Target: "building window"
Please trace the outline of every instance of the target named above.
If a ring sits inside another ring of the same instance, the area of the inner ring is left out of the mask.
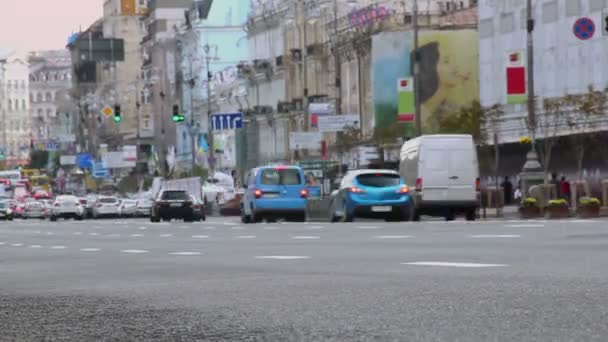
[[[11,111],[13,110],[13,104],[11,99],[9,99],[8,102],[8,110]]]
[[[46,95],[46,102],[52,102],[52,94],[49,92],[47,92]]]
[[[37,114],[37,119],[41,121],[43,120],[43,111],[42,109],[38,109]]]
[[[33,94],[30,94],[30,102],[33,103],[35,102],[35,99]]]
[[[542,21],[544,24],[556,22],[558,19],[558,5],[557,1],[550,1],[552,2],[543,3],[542,8]]]
[[[604,9],[605,4],[605,0],[589,0],[589,5],[591,13],[592,12],[599,11],[603,9]]]
[[[52,117],[52,111],[53,113],[52,109],[47,109],[47,119],[49,119],[49,121]]]
[[[43,97],[42,93],[37,93],[36,97],[37,99],[36,103],[37,102],[43,102]]]
[[[26,110],[27,106],[26,104],[26,100],[24,99],[22,99],[22,109],[25,110]]]
[[[581,5],[580,0],[569,0],[565,2],[566,10],[566,15],[567,17],[578,16],[581,14]]]

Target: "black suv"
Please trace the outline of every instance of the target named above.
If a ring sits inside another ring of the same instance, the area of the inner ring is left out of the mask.
[[[193,200],[193,198],[186,190],[163,190],[154,202],[151,211],[151,222],[169,221],[172,219],[182,219],[186,222],[191,222],[202,219],[199,214],[200,210],[200,204]]]

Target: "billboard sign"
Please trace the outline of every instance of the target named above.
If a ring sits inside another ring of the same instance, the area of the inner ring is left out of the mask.
[[[323,116],[318,118],[318,124],[319,132],[338,132],[343,131],[349,128],[360,129],[360,119],[359,115],[352,114],[350,115],[337,115]]]
[[[77,157],[74,155],[62,155],[64,156],[60,156],[60,165],[63,166],[67,166],[76,165]]]
[[[507,104],[522,104],[527,102],[526,70],[526,63],[523,51],[510,51],[507,56],[506,70],[507,90]]]
[[[399,78],[397,83],[398,99],[398,110],[397,121],[406,123],[407,122],[413,122],[415,119],[415,109],[414,86],[414,81],[412,77],[408,77],[404,78]]]
[[[315,149],[320,148],[321,144],[322,136],[321,132],[291,132],[289,138],[289,146],[291,150],[306,149]]]

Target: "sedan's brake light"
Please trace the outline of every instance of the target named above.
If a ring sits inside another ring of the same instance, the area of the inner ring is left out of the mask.
[[[481,185],[480,178],[476,178],[475,187],[477,192],[479,192],[481,189]]]
[[[408,186],[402,186],[398,191],[397,189],[397,193],[404,194],[406,194],[410,192],[410,190]]]
[[[301,197],[303,198],[307,198],[309,194],[308,189],[301,189],[300,194]]]
[[[263,194],[262,190],[258,189],[257,188],[254,192],[255,199],[256,198],[261,198]]]
[[[362,189],[356,186],[354,186],[349,189],[349,191],[352,193],[364,193],[366,192]]]

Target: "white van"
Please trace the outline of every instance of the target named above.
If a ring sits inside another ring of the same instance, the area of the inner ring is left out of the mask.
[[[405,142],[400,151],[400,174],[411,188],[415,183],[412,193],[415,205],[414,220],[419,220],[421,215],[441,216],[449,220],[453,220],[457,214],[464,214],[467,220],[473,221],[476,217],[476,210],[479,204],[479,166],[476,148],[471,135],[425,135]]]

